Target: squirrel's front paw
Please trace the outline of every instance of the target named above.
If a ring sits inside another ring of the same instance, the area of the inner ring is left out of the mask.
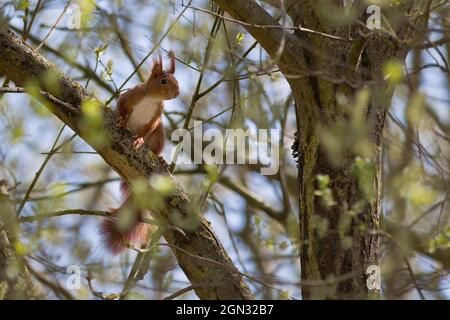
[[[140,137],[138,137],[134,140],[133,145],[133,149],[136,150],[140,149],[144,143],[145,143],[144,138]]]

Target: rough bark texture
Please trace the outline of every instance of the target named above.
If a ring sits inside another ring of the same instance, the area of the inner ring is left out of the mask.
[[[379,266],[379,242],[380,206],[382,186],[381,162],[382,136],[385,119],[392,95],[392,88],[383,81],[383,65],[390,59],[395,59],[401,62],[405,60],[407,51],[385,36],[378,34],[367,39],[359,38],[355,28],[349,30],[352,38],[359,39],[354,43],[339,42],[303,34],[297,35],[312,45],[313,50],[304,51],[304,58],[312,68],[318,70],[326,69],[340,81],[325,80],[318,77],[310,77],[301,81],[294,91],[297,103],[299,172],[300,235],[302,279],[309,281],[327,280],[323,286],[304,286],[302,291],[304,299],[327,298],[377,298],[380,291],[375,287],[368,286],[368,266]],[[365,114],[367,144],[372,150],[369,159],[364,159],[373,170],[373,175],[366,178],[370,180],[371,195],[365,194],[354,167],[357,154],[350,148],[346,150],[346,141],[342,141],[341,161],[337,162],[327,152],[320,129],[332,128],[339,122],[349,124],[349,136],[344,136],[343,140],[352,140],[350,113],[336,100],[339,94],[344,95],[351,101],[363,86],[358,81],[370,83],[371,95]],[[317,8],[313,1],[302,1],[295,10],[295,22],[316,30],[346,38],[349,31],[348,27],[336,28],[326,23],[317,13]],[[316,180],[318,175],[328,175],[330,179],[330,188],[335,205],[325,205],[320,197],[314,195],[318,187]],[[414,15],[409,6],[395,9],[396,17],[401,20],[395,30],[401,40],[408,40],[413,30],[404,26],[410,21],[401,11]],[[326,231],[321,233],[318,226],[318,221],[326,224]],[[363,15],[361,20],[366,21]]]
[[[110,143],[99,146],[92,142],[86,131],[81,128],[81,103],[90,97],[87,91],[78,84],[62,73],[55,66],[24,43],[6,28],[0,26],[0,73],[9,78],[18,86],[23,86],[30,83],[60,100],[51,99],[46,101],[51,111],[61,120],[96,149],[100,156],[118,173],[128,182],[137,178],[147,178],[152,174],[169,174],[156,157],[145,149],[138,152],[132,150],[132,138],[128,132],[115,126],[113,112],[107,108],[103,108],[105,128],[110,137]],[[178,232],[167,229],[163,235],[174,252],[180,266],[188,278],[195,287],[195,291],[200,299],[254,299],[242,276],[237,270],[212,230],[209,222],[200,215],[189,210],[189,200],[187,196],[178,186],[177,191],[166,199],[166,207],[156,212],[163,223],[179,224],[179,222],[194,222],[198,226],[193,230],[186,230],[187,237]],[[42,80],[50,72],[56,73],[57,86],[50,86]]]
[[[381,32],[376,32],[364,39],[358,31],[360,26],[338,25],[328,18],[333,5],[340,6],[342,1],[289,1],[287,12],[296,26],[322,32],[325,36],[299,30],[291,33],[279,28],[266,28],[244,25],[278,65],[288,80],[295,98],[298,130],[298,139],[295,152],[298,156],[298,171],[300,226],[300,237],[299,241],[302,279],[304,283],[302,294],[304,299],[331,298],[377,298],[380,290],[368,290],[366,268],[371,265],[379,266],[379,244],[380,204],[382,187],[381,174],[381,142],[384,123],[393,90],[383,79],[382,67],[390,58],[403,62],[408,52],[403,43],[411,38],[414,29],[408,26],[414,25],[419,14],[413,1],[404,1],[389,9],[387,16],[398,38],[394,39]],[[374,170],[370,181],[372,196],[364,194],[354,170],[355,153],[351,150],[342,150],[342,159],[338,163],[328,155],[320,130],[332,128],[338,123],[348,121],[350,114],[337,100],[338,95],[344,95],[351,102],[358,90],[366,87],[372,89],[369,103],[365,112],[367,143],[372,150],[370,158],[366,160]],[[279,25],[267,12],[254,1],[224,0],[214,0],[235,19],[256,25]],[[318,175],[328,175],[330,179],[329,189],[335,201],[335,205],[325,205],[321,198],[315,195]],[[362,21],[366,21],[365,6],[355,7]],[[351,36],[354,41],[336,40],[326,35],[337,36],[344,40]],[[319,223],[326,226],[324,232],[319,231]],[[280,1],[265,1],[276,5]],[[280,45],[284,51],[279,54]]]
[[[22,257],[15,248],[18,231],[15,212],[8,195],[0,193],[0,300],[7,299],[37,299],[42,298],[40,291],[33,283],[30,273],[25,264]]]
[[[10,300],[24,299],[28,300],[33,299],[42,299],[43,296],[32,280],[30,273],[23,262],[22,257],[18,256],[11,243],[6,232],[4,231],[0,231],[0,301],[5,299]]]

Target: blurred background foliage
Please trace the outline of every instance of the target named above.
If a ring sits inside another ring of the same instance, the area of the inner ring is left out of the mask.
[[[220,15],[221,11],[208,1],[86,0],[81,1],[31,0],[0,0],[0,12],[15,33],[104,102],[115,108],[114,94],[144,81],[151,67],[151,55],[174,50],[178,61],[176,74],[181,90],[180,98],[166,103],[163,120],[168,138],[176,128],[192,128],[193,120],[203,120],[203,128],[281,129],[279,172],[272,176],[260,176],[260,165],[176,165],[174,176],[194,198],[206,197],[204,212],[237,267],[259,281],[248,281],[257,298],[276,299],[301,299],[298,253],[298,227],[297,168],[290,150],[296,131],[294,102],[287,83],[262,49],[241,26],[193,8],[202,8]],[[133,250],[116,257],[108,255],[99,242],[97,229],[101,212],[120,205],[119,178],[86,143],[77,137],[35,99],[23,94],[1,94],[0,99],[0,178],[8,180],[10,201],[21,214],[20,234],[14,245],[24,258],[47,298],[115,298],[120,293],[136,254]],[[449,168],[450,112],[449,42],[445,41],[439,45],[411,50],[406,61],[387,61],[383,72],[395,91],[384,136],[383,172],[384,184],[382,209],[388,223],[384,226],[382,265],[383,297],[400,299],[415,298],[447,299],[450,294]],[[339,163],[346,150],[355,150],[354,170],[367,198],[373,197],[370,183],[375,172],[369,159],[371,152],[365,141],[367,127],[362,118],[371,92],[365,88],[351,101],[343,95],[336,98],[352,118],[321,130],[330,158]],[[161,299],[190,285],[167,246],[159,245],[153,254],[148,274],[133,290],[130,298]],[[433,9],[425,38],[434,41],[450,34],[448,1],[432,1]],[[82,107],[87,128],[96,144],[109,139],[102,131],[101,118],[93,101],[86,101]],[[80,291],[67,288],[67,268],[71,264],[81,268],[82,284]],[[318,188],[315,194],[329,205],[333,205],[328,176],[317,176]],[[81,29],[72,28],[76,5],[81,8]],[[317,220],[318,232],[327,232],[327,220]],[[167,140],[164,157],[169,160],[174,144]],[[154,183],[162,193],[169,187],[161,180]],[[50,74],[44,79],[49,86],[55,77]],[[196,298],[191,290],[182,298]],[[277,13],[273,7],[263,4],[268,11]],[[6,86],[10,82],[3,77],[1,81]],[[338,16],[329,11],[326,16]]]

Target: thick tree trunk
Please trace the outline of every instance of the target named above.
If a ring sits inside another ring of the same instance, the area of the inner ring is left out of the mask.
[[[324,127],[321,119],[316,119],[307,125],[300,125],[298,129],[298,169],[300,228],[300,248],[301,272],[303,281],[302,294],[303,299],[344,298],[367,298],[370,294],[376,298],[379,292],[377,285],[368,287],[368,277],[374,277],[373,272],[378,272],[379,258],[379,232],[381,184],[381,166],[380,161],[382,126],[375,133],[377,142],[373,146],[373,159],[364,159],[369,165],[367,170],[374,170],[374,174],[369,176],[373,197],[368,199],[361,188],[360,182],[354,170],[356,156],[349,152],[345,152],[343,160],[338,164],[331,160],[322,139],[320,132],[314,128]],[[327,203],[323,196],[316,195],[320,189],[319,176],[326,176],[330,179],[327,187],[331,195],[331,203]],[[297,114],[300,123],[304,123],[306,107],[302,99],[297,99]],[[375,270],[368,273],[368,266],[374,266]]]
[[[300,216],[300,252],[302,280],[302,294],[304,299],[358,299],[377,298],[380,292],[379,263],[380,208],[382,189],[382,165],[381,160],[383,127],[392,96],[393,87],[384,81],[383,67],[391,58],[403,63],[408,50],[385,35],[377,34],[367,39],[359,37],[355,30],[351,29],[352,38],[359,39],[353,44],[297,33],[310,46],[304,52],[305,63],[314,71],[327,71],[335,77],[312,76],[289,80],[296,100],[296,110],[298,127],[296,149],[298,157],[299,208]],[[344,38],[348,36],[349,28],[335,28],[319,23],[313,7],[306,0],[293,9],[296,24]],[[415,17],[416,10],[410,5],[403,8],[408,15],[403,16],[399,8],[397,13],[402,21],[396,31],[400,41],[409,40],[413,30],[407,26],[407,19]],[[370,96],[366,104],[357,103],[358,95],[367,88]],[[325,190],[320,190],[320,176],[330,180]],[[359,129],[353,127],[353,122],[359,113],[361,123]],[[323,192],[329,192],[328,203]],[[361,142],[367,150],[361,152]]]
[[[395,36],[379,30],[364,38],[359,31],[368,32],[358,24],[346,25],[330,18],[331,12],[342,10],[342,1],[317,1],[313,0],[283,1],[264,1],[284,10],[280,13],[290,15],[294,26],[302,26],[304,30],[287,31],[255,1],[214,0],[235,19],[244,22],[243,25],[264,48],[287,78],[295,98],[298,132],[298,139],[293,152],[298,155],[298,171],[300,226],[300,250],[303,298],[376,298],[379,294],[377,279],[379,248],[380,203],[382,190],[381,173],[381,140],[385,118],[392,94],[392,89],[383,79],[382,67],[390,58],[403,62],[407,53],[406,40],[409,40],[420,13],[412,0],[399,2],[383,9]],[[360,112],[367,148],[371,150],[359,159],[360,154],[347,141],[362,133],[350,131],[353,114],[349,108],[361,89],[370,89],[370,99]],[[336,130],[345,131],[348,126],[348,136],[339,136],[337,149],[341,159],[333,158],[324,132]],[[367,2],[354,1],[354,10],[360,21],[366,21]],[[316,178],[327,176],[329,183],[322,191]],[[325,198],[323,193],[327,193],[328,203]]]

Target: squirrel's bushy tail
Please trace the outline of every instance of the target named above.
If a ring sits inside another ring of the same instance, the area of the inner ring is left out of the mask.
[[[110,217],[105,218],[100,224],[99,231],[103,245],[109,252],[115,255],[120,253],[131,246],[140,247],[147,241],[151,226],[149,224],[141,222],[142,217],[142,212],[136,212],[135,210],[131,210],[132,206],[126,206],[130,201],[130,190],[127,184],[122,181],[121,184],[121,189],[122,197],[124,201],[121,207],[114,209],[110,209]],[[121,216],[123,213],[127,214],[127,217]]]

